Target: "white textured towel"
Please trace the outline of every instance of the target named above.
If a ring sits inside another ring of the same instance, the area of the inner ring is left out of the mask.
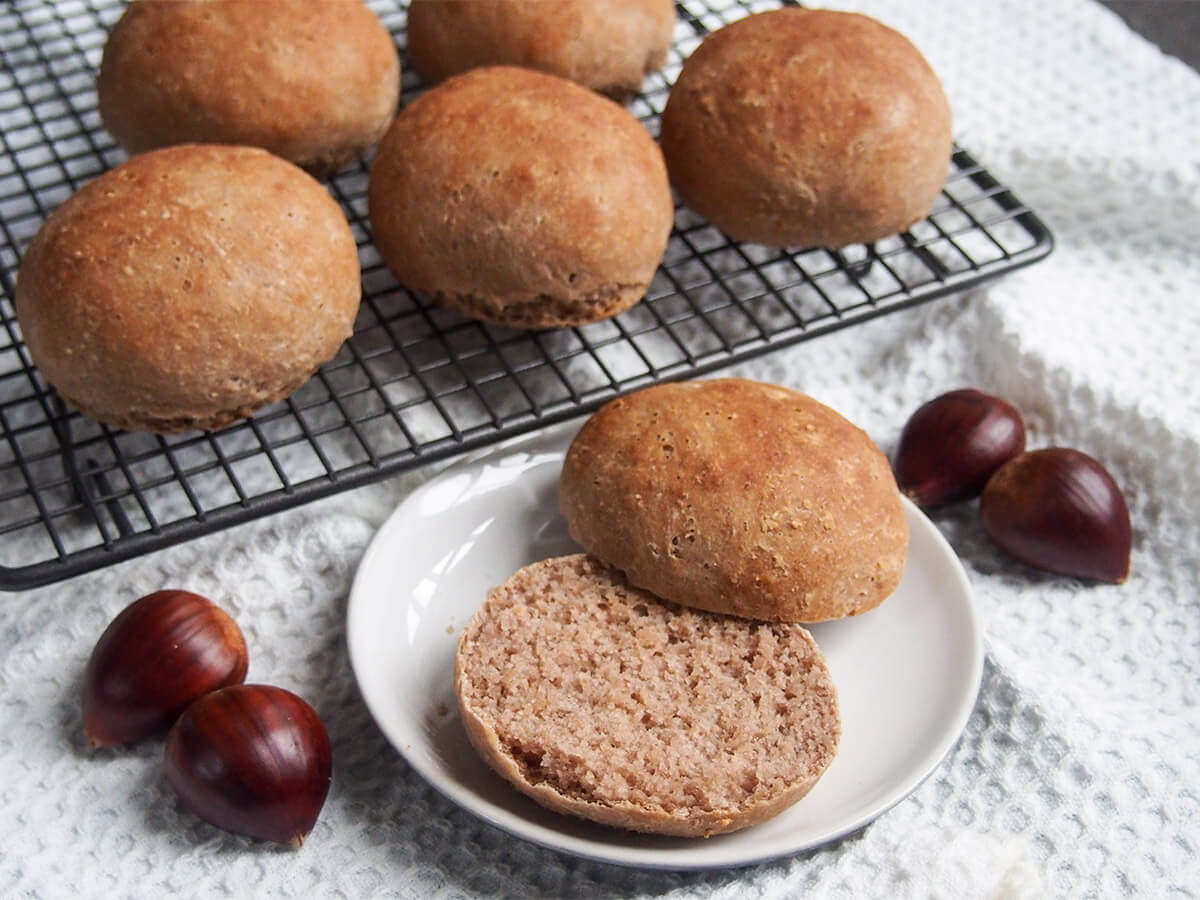
[[[1133,572],[1124,586],[1093,586],[1031,572],[1008,560],[986,541],[972,505],[935,518],[966,566],[985,629],[987,657],[980,700],[960,742],[933,776],[904,801],[854,836],[802,856],[738,870],[692,873],[638,871],[578,860],[512,838],[450,804],[412,772],[378,731],[357,693],[345,647],[344,605],[355,568],[376,527],[425,472],[382,483],[44,589],[0,597],[0,895],[7,897],[340,897],[594,896],[931,898],[1192,897],[1200,893],[1200,534],[1193,497],[1200,453],[1200,76],[1159,52],[1091,0],[872,0],[852,5],[909,35],[939,71],[951,98],[959,141],[1046,220],[1058,243],[1049,259],[980,288],[778,352],[733,371],[803,389],[846,414],[889,452],[908,413],[938,392],[969,385],[1004,395],[1026,414],[1032,445],[1070,444],[1102,460],[1126,491],[1134,524]],[[336,759],[332,789],[319,823],[301,851],[278,850],[218,831],[180,810],[161,771],[162,742],[88,754],[80,734],[79,685],[90,648],[111,616],[139,595],[165,586],[185,587],[220,599],[242,625],[251,647],[250,680],[276,683],[306,696],[326,719]]]

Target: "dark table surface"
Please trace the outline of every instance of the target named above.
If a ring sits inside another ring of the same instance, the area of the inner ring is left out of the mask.
[[[1122,17],[1130,27],[1158,45],[1163,51],[1186,62],[1196,69],[1200,69],[1200,0],[1100,0],[1103,4]]]

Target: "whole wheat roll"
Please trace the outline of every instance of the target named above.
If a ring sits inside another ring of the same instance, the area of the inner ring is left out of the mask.
[[[672,42],[676,17],[674,0],[557,0],[551,3],[535,0],[412,0],[407,19],[407,51],[409,64],[431,85],[472,68],[491,65],[512,65],[535,69],[563,77],[621,100],[640,89],[644,76],[663,67]]]
[[[560,479],[560,505],[572,537],[590,553],[626,574],[630,583],[683,605],[769,621],[812,622],[861,614],[881,604],[897,587],[906,563],[908,530],[900,495],[887,460],[866,433],[832,409],[809,396],[787,388],[743,379],[714,379],[649,387],[609,402],[586,421],[567,450]]]
[[[685,62],[662,115],[661,142],[674,186],[685,203],[734,239],[784,247],[841,246],[878,240],[904,230],[930,213],[948,173],[952,147],[950,106],[937,76],[916,47],[900,33],[865,15],[825,10],[786,8],[749,16],[712,32]]]
[[[352,330],[362,291],[357,246],[344,214],[319,182],[291,163],[259,148],[207,144],[174,146],[141,154],[89,182],[54,211],[35,235],[21,261],[15,295],[17,318],[27,350],[41,374],[69,405],[106,424],[125,429],[165,433],[222,427],[288,395],[335,355]]]
[[[611,100],[563,78],[514,66],[476,68],[446,81],[417,98],[401,112],[381,142],[370,172],[368,191],[370,227],[382,259],[405,287],[430,295],[437,303],[473,318],[518,328],[548,328],[583,324],[616,315],[642,299],[663,257],[673,222],[674,206],[662,153],[644,126],[627,110]]]
[[[332,174],[376,143],[395,115],[400,93],[400,60],[393,38],[373,11],[360,0],[136,0],[128,6],[107,37],[96,85],[102,124],[130,154],[175,144],[199,142],[261,146],[321,177]]]

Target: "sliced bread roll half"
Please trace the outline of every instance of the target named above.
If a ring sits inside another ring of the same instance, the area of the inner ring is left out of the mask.
[[[758,622],[677,606],[627,584],[620,573],[580,553],[528,565],[491,592],[459,637],[455,675],[456,693],[469,740],[490,766],[519,790],[551,810],[626,829],[679,836],[705,836],[732,831],[767,820],[806,795],[835,756],[840,733],[837,696],[823,656],[808,631],[797,625]]]

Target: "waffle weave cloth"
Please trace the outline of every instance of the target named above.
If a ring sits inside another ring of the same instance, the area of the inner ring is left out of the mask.
[[[689,872],[638,870],[577,859],[511,837],[450,803],[412,771],[379,731],[358,694],[345,647],[345,605],[358,560],[387,514],[430,470],[399,477],[61,583],[0,598],[0,897],[364,897],[979,898],[1194,897],[1200,894],[1200,527],[1193,494],[1200,466],[1200,75],[1152,46],[1093,0],[865,0],[830,4],[871,14],[910,37],[938,71],[951,99],[957,140],[1044,219],[1057,241],[1048,259],[968,291],[782,350],[728,371],[810,392],[861,426],[890,454],[906,416],[924,401],[950,388],[972,386],[1007,397],[1027,418],[1030,446],[1072,445],[1103,461],[1127,494],[1134,528],[1132,575],[1123,586],[1095,586],[1024,570],[987,543],[971,505],[935,518],[966,568],[985,633],[986,663],[978,703],[957,745],[928,781],[866,828],[830,846],[778,861],[732,870]],[[331,792],[316,828],[300,851],[278,850],[216,830],[180,809],[161,771],[161,742],[88,754],[80,733],[79,695],[84,664],[105,623],[134,598],[167,585],[221,598],[254,649],[249,680],[279,684],[308,698],[327,722],[336,761]]]

